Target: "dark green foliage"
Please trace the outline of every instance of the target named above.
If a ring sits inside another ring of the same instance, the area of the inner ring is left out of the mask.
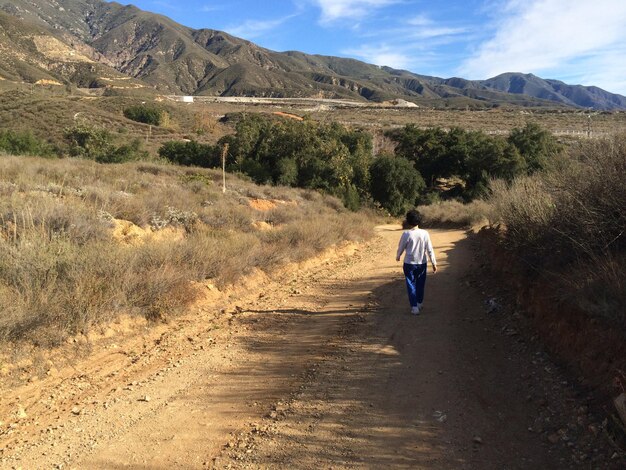
[[[402,129],[389,132],[389,136],[398,142],[396,154],[413,162],[424,178],[429,189],[434,189],[442,179],[459,178],[463,184],[459,191],[454,191],[449,195],[470,200],[486,193],[488,181],[492,178],[499,178],[510,181],[516,176],[544,169],[548,163],[560,152],[561,148],[551,134],[535,124],[528,124],[522,129],[514,129],[507,140],[497,136],[491,136],[479,131],[468,131],[458,128],[453,128],[448,131],[438,128],[420,129],[414,125],[408,125]]]
[[[387,134],[397,142],[396,159],[381,157],[372,165],[372,136],[365,131],[348,129],[337,123],[321,123],[309,120],[276,119],[256,114],[240,115],[236,123],[236,133],[222,138],[215,147],[195,142],[166,142],[159,151],[160,156],[178,164],[206,167],[217,167],[221,165],[221,149],[227,144],[229,149],[226,159],[226,170],[249,176],[257,184],[275,184],[319,190],[339,197],[349,209],[358,209],[363,201],[375,200],[392,213],[400,213],[415,203],[425,189],[434,197],[473,199],[486,194],[490,178],[499,178],[509,182],[517,176],[543,167],[559,150],[550,134],[533,125],[513,132],[510,139],[490,136],[482,132],[454,128],[448,131],[438,128],[420,129],[413,124]]]
[[[194,166],[209,168],[217,167],[221,166],[221,161],[220,148],[207,144],[201,144],[195,141],[168,141],[160,148],[158,152],[161,157],[179,165]]]
[[[140,139],[134,139],[128,144],[124,144],[117,147],[113,147],[111,151],[101,154],[97,161],[101,163],[121,163],[140,159],[144,159],[148,157],[148,152],[142,150],[142,144]]]
[[[124,109],[124,116],[129,119],[138,122],[158,126],[162,123],[164,111],[161,110],[155,107],[144,105],[136,105]]]
[[[69,154],[74,157],[82,157],[90,159],[97,160],[107,153],[111,151],[112,145],[112,139],[110,134],[107,130],[88,126],[78,125],[66,130],[64,135],[69,147]]]
[[[323,124],[312,121],[282,120],[269,119],[259,115],[249,115],[240,120],[236,125],[237,134],[221,139],[220,144],[230,144],[226,167],[231,171],[240,172],[249,176],[256,182],[263,184],[269,183],[321,190],[341,198],[346,206],[355,209],[360,206],[360,201],[369,196],[369,168],[372,156],[372,146],[371,137],[368,133],[358,130],[349,130],[337,123]]]
[[[47,143],[33,135],[30,131],[24,132],[17,132],[10,130],[0,130],[0,151],[4,152],[8,154],[17,155],[52,156],[54,155],[54,149]]]
[[[120,146],[116,146],[113,142],[112,134],[105,129],[87,126],[83,125],[79,125],[65,130],[64,136],[69,148],[68,149],[70,156],[87,158],[102,163],[118,163],[135,160],[146,157],[147,153],[141,150],[141,140],[135,139],[129,144],[124,144]]]
[[[515,146],[526,162],[528,172],[532,173],[536,171],[545,169],[551,160],[562,150],[561,146],[549,132],[541,128],[538,124],[532,123],[527,123],[524,128],[517,128],[512,130],[508,139],[508,143]]]
[[[423,179],[419,172],[415,169],[413,163],[405,158],[386,155],[381,155],[375,159],[371,166],[371,196],[393,215],[399,215],[403,213],[408,209],[413,208],[420,192],[426,187]]]

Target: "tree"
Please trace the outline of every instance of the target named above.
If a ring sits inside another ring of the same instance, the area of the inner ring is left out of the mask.
[[[109,152],[113,151],[112,135],[106,129],[82,125],[79,125],[66,129],[64,133],[65,140],[68,142],[70,155],[76,157],[83,157],[97,161]]]
[[[139,105],[126,108],[123,113],[126,118],[138,122],[158,126],[162,124],[166,113],[160,109],[155,107],[143,105]],[[169,120],[169,114],[167,118]]]
[[[118,163],[145,158],[148,154],[141,149],[141,140],[135,139],[127,144],[116,146],[113,142],[112,135],[105,129],[82,125],[66,129],[64,135],[69,147],[69,152],[70,156],[87,158],[102,163]]]
[[[526,163],[526,169],[529,174],[546,169],[552,159],[561,152],[562,147],[557,141],[552,134],[537,124],[528,122],[523,128],[516,128],[512,130],[508,138],[508,142],[516,147],[519,153],[524,159]]]
[[[361,199],[369,198],[369,172],[372,144],[370,135],[365,132],[349,130],[337,123],[324,124],[310,120],[302,121],[268,118],[258,115],[248,115],[237,123],[236,134],[222,138],[219,143],[228,142],[231,149],[227,166],[230,171],[239,171],[249,176],[256,182],[288,185],[311,189],[318,189],[341,198],[347,207],[358,208]]]
[[[424,189],[426,185],[422,177],[411,162],[407,158],[387,155],[381,155],[374,159],[370,169],[371,177],[371,194],[374,200],[393,215],[399,215],[414,206],[420,191]]]
[[[201,144],[195,141],[167,141],[158,150],[159,156],[179,165],[204,167],[209,168],[221,167],[221,161],[220,146],[214,146],[207,144]]]

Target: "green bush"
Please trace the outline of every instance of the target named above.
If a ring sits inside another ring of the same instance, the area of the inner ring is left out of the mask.
[[[220,148],[207,144],[201,144],[195,141],[168,141],[161,146],[158,151],[160,157],[164,158],[171,162],[181,165],[190,166],[195,166],[208,168],[221,167],[221,157]]]
[[[414,207],[420,191],[426,187],[423,178],[410,161],[402,157],[397,157],[385,155],[381,155],[374,160],[370,169],[371,175],[371,191],[372,197],[393,215],[400,215],[408,209]]]
[[[235,135],[224,137],[219,144],[229,144],[227,167],[229,171],[242,173],[251,177],[253,181],[263,184],[278,184],[320,190],[341,198],[347,207],[358,208],[362,200],[369,199],[369,170],[372,157],[372,138],[367,132],[348,129],[337,123],[324,124],[312,121],[278,120],[264,117],[260,115],[248,115],[237,122]]]
[[[68,151],[70,156],[90,159],[102,163],[119,163],[136,160],[147,157],[147,152],[141,150],[142,145],[140,139],[135,139],[128,144],[117,146],[113,143],[113,138],[110,132],[105,129],[82,125],[78,125],[71,128],[66,129],[64,135],[65,139],[68,144]]]
[[[129,119],[138,122],[157,126],[161,125],[163,121],[164,111],[155,107],[143,105],[136,105],[124,109],[124,116]]]
[[[412,161],[424,178],[429,189],[436,189],[441,179],[460,178],[463,182],[461,193],[452,192],[449,196],[471,200],[486,194],[490,178],[498,178],[510,181],[517,176],[528,174],[544,169],[560,152],[561,148],[551,134],[535,124],[527,124],[523,129],[513,129],[508,139],[497,136],[491,136],[479,131],[468,131],[458,128],[453,128],[448,131],[438,128],[421,129],[414,125],[408,125],[401,129],[388,132],[387,135],[397,142],[396,154]]]
[[[74,157],[82,157],[90,159],[97,160],[112,149],[112,138],[110,133],[105,129],[93,127],[85,125],[79,125],[66,129],[64,135],[69,147],[69,154]]]
[[[30,131],[24,132],[17,132],[10,130],[0,130],[0,150],[8,154],[17,155],[28,155],[49,157],[55,155],[53,147],[44,141],[34,136]]]
[[[530,173],[541,170],[546,169],[550,162],[562,151],[562,147],[552,135],[537,124],[533,123],[528,123],[522,128],[516,128],[512,130],[508,138],[508,142],[516,148],[525,161],[527,172]]]

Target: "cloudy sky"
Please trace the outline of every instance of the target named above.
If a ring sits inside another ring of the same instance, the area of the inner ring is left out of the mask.
[[[543,78],[559,79],[571,84],[596,85],[609,91],[626,95],[626,0],[270,0],[125,0],[145,10],[164,14],[190,27],[222,30],[276,51],[297,50],[308,53],[357,58],[367,62],[445,78],[456,76],[471,79],[484,79],[506,72],[533,73]]]

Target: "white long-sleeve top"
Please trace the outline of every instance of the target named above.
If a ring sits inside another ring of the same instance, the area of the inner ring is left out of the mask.
[[[416,228],[404,231],[399,242],[396,258],[399,260],[403,252],[405,251],[404,264],[423,264],[427,263],[427,255],[433,265],[436,265],[435,255],[429,233],[425,230]]]

